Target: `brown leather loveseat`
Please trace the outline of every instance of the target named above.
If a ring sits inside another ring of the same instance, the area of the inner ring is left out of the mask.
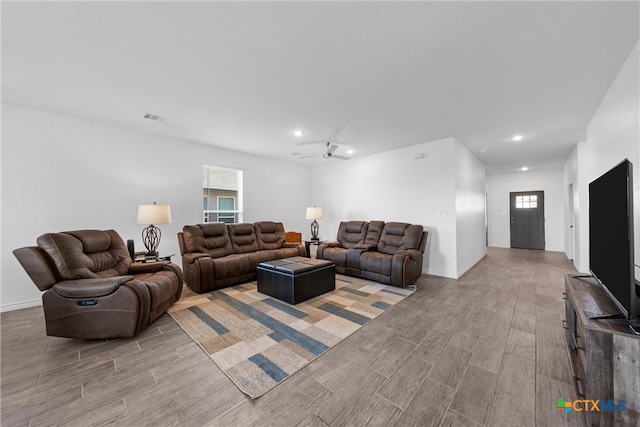
[[[114,230],[80,230],[45,234],[37,238],[38,246],[15,249],[13,253],[38,288],[45,292],[42,297],[48,335],[84,339],[98,339],[134,336],[154,321],[181,297],[183,277],[180,267],[167,261],[147,263],[133,263],[123,240]]]
[[[248,223],[236,224],[210,223],[184,226],[182,232],[178,233],[178,240],[181,253],[186,284],[194,291],[200,293],[254,280],[257,276],[257,266],[261,262],[290,257],[305,255],[305,248],[300,244],[286,243],[284,227],[280,222],[263,221],[252,224]]]
[[[337,234],[337,241],[319,244],[316,257],[334,262],[337,273],[368,279],[378,282],[403,287],[415,283],[422,274],[423,258],[428,234],[421,225],[413,225],[408,223],[375,221],[368,222],[360,221],[340,222]]]

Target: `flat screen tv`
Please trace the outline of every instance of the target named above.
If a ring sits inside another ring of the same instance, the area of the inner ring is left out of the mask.
[[[635,331],[640,327],[640,299],[634,274],[634,237],[633,214],[633,175],[631,162],[626,159],[619,164],[589,184],[589,253],[590,273],[597,279],[613,302],[614,302]]]

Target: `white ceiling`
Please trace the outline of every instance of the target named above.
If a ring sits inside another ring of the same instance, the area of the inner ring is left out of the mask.
[[[585,128],[620,68],[640,38],[638,2],[511,2],[50,2],[36,3],[2,2],[2,101],[309,165],[330,161],[319,157],[300,159],[293,152],[304,156],[323,153],[323,144],[296,146],[295,142],[326,139],[342,125],[338,140],[356,149],[355,157],[455,136],[484,162],[489,174],[511,172],[525,165],[533,169],[561,167],[577,142],[585,139]],[[167,117],[163,123],[143,119],[145,111]],[[516,132],[526,136],[519,144],[509,140]],[[301,139],[291,135],[296,127],[306,132]]]

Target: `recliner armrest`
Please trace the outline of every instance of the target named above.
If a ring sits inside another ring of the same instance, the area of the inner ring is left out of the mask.
[[[155,273],[164,269],[164,268],[171,263],[168,261],[155,261],[157,262],[143,263],[131,263],[129,267],[128,273],[135,275],[138,274],[151,273]]]
[[[399,249],[393,253],[394,257],[396,255],[408,255],[411,260],[415,260],[419,258],[419,257],[423,255],[419,250],[415,249]]]
[[[210,258],[212,257],[208,254],[202,253],[197,253],[193,252],[195,253],[188,253],[184,254],[182,258],[183,262],[188,262],[186,263],[190,264],[194,263],[196,259],[203,258]]]
[[[53,286],[53,290],[58,294],[64,297],[73,298],[93,298],[108,295],[114,292],[123,284],[134,279],[130,274],[124,276],[120,276],[108,278],[82,279],[61,281],[57,283]]]

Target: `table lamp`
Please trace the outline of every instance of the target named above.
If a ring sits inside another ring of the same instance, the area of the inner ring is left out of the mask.
[[[311,240],[315,241],[319,240],[318,236],[319,226],[317,220],[319,219],[323,219],[324,215],[323,214],[323,210],[321,207],[317,207],[306,207],[306,219],[312,219],[311,228],[311,233],[312,235]]]
[[[137,224],[149,224],[142,232],[142,237],[144,245],[148,251],[146,256],[158,256],[157,249],[159,245],[161,236],[161,232],[159,228],[154,225],[171,223],[171,214],[169,205],[157,205],[155,201],[152,205],[139,205],[138,209],[137,220]]]

